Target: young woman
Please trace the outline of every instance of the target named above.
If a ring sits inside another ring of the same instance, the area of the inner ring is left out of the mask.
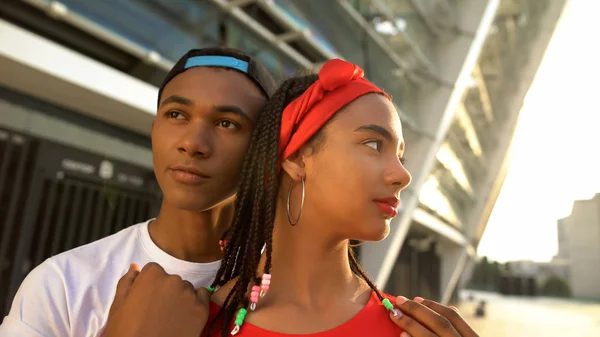
[[[214,295],[205,336],[285,336],[289,335],[336,336],[400,336],[401,330],[388,316],[401,315],[386,296],[374,286],[353,255],[349,240],[378,241],[387,237],[391,220],[397,215],[401,191],[410,183],[411,177],[403,165],[405,148],[398,114],[387,94],[363,78],[363,70],[342,60],[331,60],[325,64],[319,74],[288,79],[270,100],[259,118],[242,172],[233,224],[225,237],[225,256],[211,289],[219,287]]]

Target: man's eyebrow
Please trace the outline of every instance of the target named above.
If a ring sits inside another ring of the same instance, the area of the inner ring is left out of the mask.
[[[172,103],[176,103],[189,106],[193,105],[193,101],[187,98],[180,96],[176,95],[172,95],[163,100],[160,105],[161,107],[167,104]]]
[[[220,113],[233,113],[238,115],[250,121],[252,121],[252,120],[248,114],[243,111],[240,107],[233,105],[219,105],[214,107],[214,110]]]

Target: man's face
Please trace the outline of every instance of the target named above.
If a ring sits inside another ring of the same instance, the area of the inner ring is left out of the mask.
[[[173,78],[163,89],[157,114],[152,130],[152,144],[154,172],[164,195],[164,202],[180,209],[192,211],[202,211],[215,207],[235,194],[241,168],[250,140],[254,124],[265,103],[265,99],[260,90],[252,81],[242,74],[232,70],[198,67],[189,69]]]

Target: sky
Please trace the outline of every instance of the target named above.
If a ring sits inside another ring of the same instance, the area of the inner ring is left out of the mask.
[[[557,251],[557,239],[556,220],[570,214],[574,200],[589,199],[600,192],[600,40],[600,0],[570,0],[561,18],[523,105],[515,133],[511,166],[478,248],[478,255],[502,262],[513,260],[549,261]]]

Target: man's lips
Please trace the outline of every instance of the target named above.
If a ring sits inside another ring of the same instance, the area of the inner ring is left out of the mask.
[[[189,184],[197,184],[202,182],[210,178],[210,176],[195,168],[191,166],[174,166],[169,169],[169,172],[173,175],[174,179],[182,183]]]

